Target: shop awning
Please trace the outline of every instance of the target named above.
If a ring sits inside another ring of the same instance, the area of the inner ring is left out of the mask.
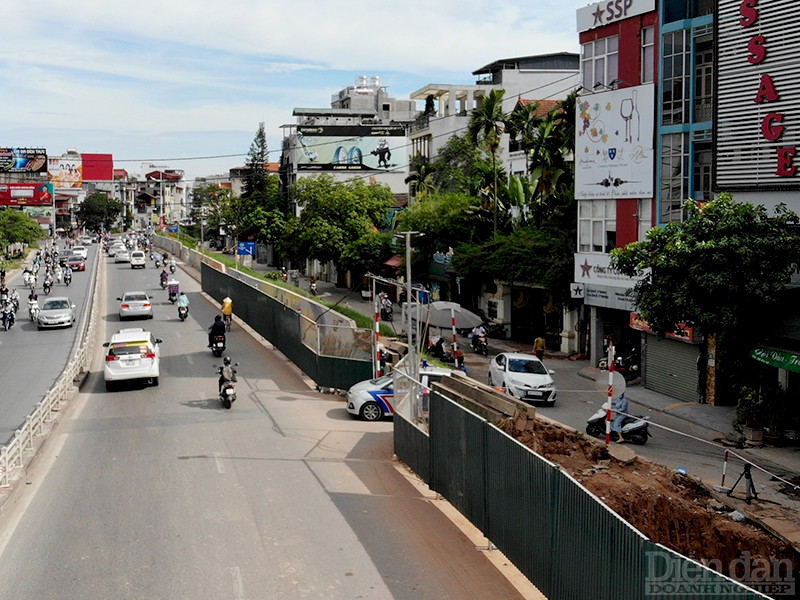
[[[774,367],[800,373],[800,355],[790,351],[773,348],[762,347],[758,347],[750,350],[750,357],[759,362]]]
[[[394,255],[383,263],[385,265],[394,268],[399,268],[403,263],[403,258],[398,255]]]

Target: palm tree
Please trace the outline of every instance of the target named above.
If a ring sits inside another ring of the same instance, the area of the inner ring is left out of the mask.
[[[521,148],[528,156],[535,145],[539,127],[543,119],[538,113],[540,102],[530,102],[514,110],[508,118],[509,132],[513,139],[518,139]],[[530,174],[530,162],[526,160],[526,172]]]
[[[405,179],[405,183],[410,184],[411,195],[419,200],[436,191],[434,180],[434,169],[429,163],[427,158],[421,155],[416,155],[411,162],[411,170],[409,174]]]
[[[502,104],[505,90],[492,89],[479,106],[472,111],[467,131],[467,139],[474,144],[483,141],[492,159],[493,183],[492,195],[493,229],[494,234],[497,234],[498,189],[497,182],[497,153],[500,146],[502,135],[505,131],[507,119],[503,111]]]

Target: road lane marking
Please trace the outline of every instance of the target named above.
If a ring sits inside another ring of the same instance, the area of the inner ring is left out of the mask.
[[[232,578],[233,590],[233,595],[236,600],[244,600],[243,582],[242,581],[240,569],[239,567],[230,567],[230,573]]]
[[[216,466],[217,471],[219,474],[223,474],[226,472],[225,469],[224,465],[221,458],[221,453],[217,452],[214,452],[214,458]]]

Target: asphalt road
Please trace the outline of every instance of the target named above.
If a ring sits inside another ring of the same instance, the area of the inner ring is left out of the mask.
[[[92,269],[98,255],[98,245],[88,246],[87,271],[74,273],[71,285],[56,284],[49,297],[68,296],[76,306],[76,327],[38,331],[36,324],[29,319],[27,305],[28,288],[24,286],[21,272],[8,281],[8,287],[17,289],[20,297],[20,305],[15,325],[8,331],[0,330],[0,389],[4,390],[0,396],[0,445],[7,442],[61,375],[68,361],[79,334],[81,320],[87,312],[88,292]],[[45,296],[42,290],[43,274],[38,279],[39,305],[43,304]]]
[[[239,364],[238,400],[230,411],[222,408],[216,398],[215,359],[207,348],[206,328],[217,311],[199,293],[199,285],[184,274],[177,274],[191,301],[190,318],[183,323],[157,283],[157,272],[149,265],[143,272],[101,257],[106,269],[104,339],[120,327],[115,299],[122,291],[142,289],[153,294],[156,304],[155,319],[123,324],[147,328],[163,339],[160,385],[154,388],[134,383],[115,393],[106,393],[102,377],[102,356],[97,356],[89,379],[29,473],[25,485],[0,515],[0,597],[97,600],[112,598],[210,600],[255,598],[496,599],[523,598],[473,541],[465,536],[392,462],[392,422],[363,423],[348,416],[341,397],[311,391],[294,365],[235,326],[229,336],[229,353]]]

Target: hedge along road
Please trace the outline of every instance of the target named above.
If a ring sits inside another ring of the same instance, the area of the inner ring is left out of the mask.
[[[216,397],[215,359],[207,348],[206,329],[218,310],[199,293],[199,284],[179,270],[177,276],[191,301],[189,319],[183,323],[157,283],[157,270],[134,271],[105,259],[105,307],[100,335],[106,339],[119,328],[141,326],[163,339],[160,386],[132,384],[107,394],[102,377],[102,352],[95,359],[90,376],[29,475],[30,485],[20,489],[20,499],[0,516],[0,586],[4,597],[99,600],[123,595],[127,597],[212,599],[227,598],[444,598],[523,599],[474,541],[466,537],[438,508],[432,494],[422,494],[396,467],[392,459],[392,422],[365,423],[347,414],[341,397],[313,392],[294,365],[234,324],[228,340],[228,354],[239,363],[238,399],[231,410],[222,409]],[[154,296],[155,318],[119,324],[115,297],[125,290],[143,289]]]
[[[30,321],[27,304],[29,288],[24,286],[22,272],[17,273],[7,284],[10,290],[16,288],[20,297],[20,308],[16,315],[16,324],[8,331],[0,330],[0,433],[0,445],[6,444],[62,374],[78,344],[84,318],[89,312],[89,294],[91,280],[95,275],[95,267],[100,249],[96,244],[88,248],[87,270],[82,272],[75,272],[71,283],[68,287],[63,283],[55,284],[49,297],[68,296],[76,307],[76,324],[70,328],[48,329],[38,331],[36,323]],[[46,297],[41,288],[45,277],[40,269],[37,291],[41,307]],[[63,241],[59,246],[60,251],[64,249]]]

